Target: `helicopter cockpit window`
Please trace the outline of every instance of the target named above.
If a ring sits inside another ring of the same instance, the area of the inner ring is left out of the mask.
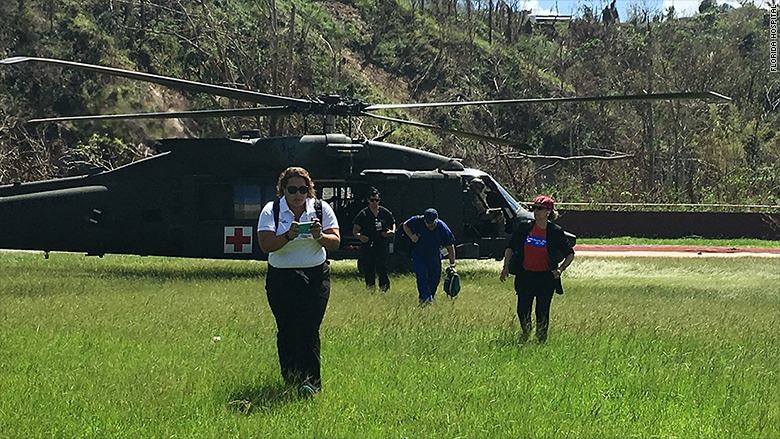
[[[512,213],[516,213],[520,209],[522,209],[520,204],[497,182],[488,177],[487,176],[488,185],[493,185],[496,189],[501,195],[501,196],[506,202],[509,206]]]
[[[234,187],[234,219],[257,219],[263,207],[263,203],[262,190],[261,186],[253,185],[239,185]]]
[[[507,192],[506,190],[488,176],[484,175],[474,177],[465,182],[464,191],[464,236],[475,237],[491,237],[502,236],[511,232],[506,226],[511,223],[511,219],[515,217],[520,206]]]

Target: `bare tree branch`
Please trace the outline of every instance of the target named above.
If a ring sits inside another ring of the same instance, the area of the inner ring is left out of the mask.
[[[616,160],[634,157],[634,154],[623,154],[611,156],[584,155],[567,157],[563,156],[543,155],[534,155],[515,152],[501,154],[509,159],[520,159],[543,160],[569,161],[578,160]]]

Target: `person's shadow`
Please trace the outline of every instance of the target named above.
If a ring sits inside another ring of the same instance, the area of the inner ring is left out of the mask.
[[[247,415],[260,411],[270,411],[301,400],[296,388],[287,385],[281,382],[267,382],[248,385],[239,388],[230,394],[228,403],[227,404],[228,408]]]

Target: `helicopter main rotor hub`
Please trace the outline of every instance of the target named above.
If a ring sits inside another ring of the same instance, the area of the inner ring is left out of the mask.
[[[309,114],[329,115],[347,117],[358,116],[362,115],[365,109],[372,105],[356,99],[348,98],[343,98],[339,95],[331,94],[330,95],[306,96],[301,98],[310,102],[309,107],[303,111]]]

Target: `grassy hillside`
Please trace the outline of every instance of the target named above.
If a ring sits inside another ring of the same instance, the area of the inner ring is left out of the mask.
[[[515,5],[499,2],[493,11],[483,2],[341,0],[256,2],[241,0],[107,2],[96,0],[70,0],[62,2],[17,1],[0,4],[0,18],[6,24],[0,32],[0,56],[33,55],[82,61],[295,97],[331,93],[377,103],[482,100],[534,97],[713,90],[733,98],[729,105],[687,102],[588,104],[541,104],[506,107],[390,112],[386,114],[514,140],[521,148],[502,147],[372,120],[352,120],[352,134],[357,138],[389,135],[386,140],[463,158],[465,164],[487,170],[523,200],[543,191],[565,201],[604,201],[779,204],[780,146],[778,106],[780,79],[768,73],[766,59],[768,12],[749,3],[736,9],[721,6],[681,20],[671,14],[627,16],[624,23],[607,25],[585,3],[571,23],[535,24],[525,20]],[[230,136],[240,129],[260,127],[267,134],[300,134],[320,123],[303,117],[154,122],[87,122],[27,126],[23,120],[42,116],[219,108],[247,105],[215,97],[179,92],[97,75],[44,66],[0,67],[0,182],[26,181],[81,171],[91,165],[114,167],[147,153],[148,139],[171,136]],[[622,160],[558,160],[545,157],[622,156]],[[341,120],[337,129],[347,132],[350,121]]]

